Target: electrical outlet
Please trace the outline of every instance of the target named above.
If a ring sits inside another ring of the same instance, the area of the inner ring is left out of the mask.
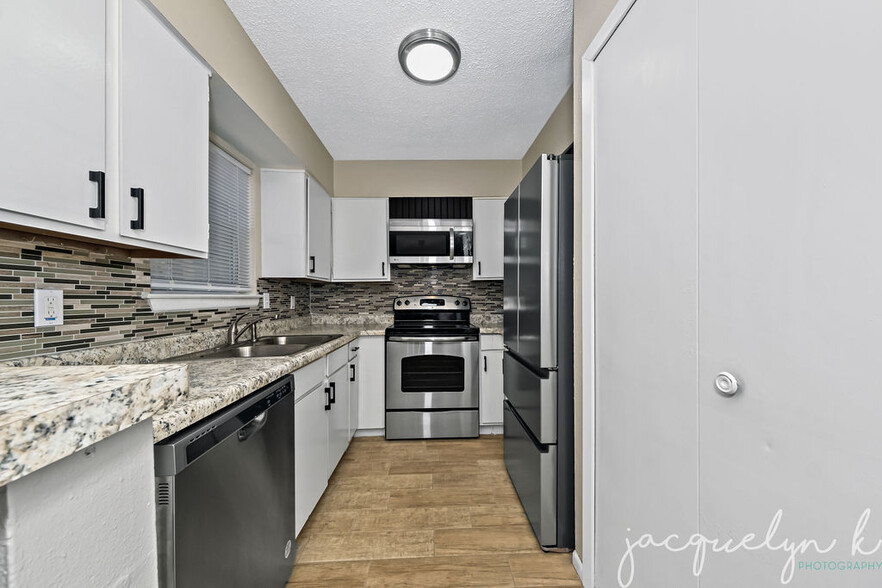
[[[63,290],[34,289],[34,326],[63,325]]]
[[[290,310],[295,310],[295,297],[296,296],[292,295],[290,297],[290,306],[289,304]]]
[[[263,309],[269,309],[270,307],[270,295],[268,292],[264,292],[266,293],[263,293]]]

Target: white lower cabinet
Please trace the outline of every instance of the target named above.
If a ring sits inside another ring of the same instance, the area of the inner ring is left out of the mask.
[[[364,336],[359,338],[359,365],[361,373],[359,379],[359,409],[358,428],[363,430],[368,429],[385,429],[385,340],[383,336]]]
[[[350,439],[349,428],[349,371],[347,362],[328,377],[328,386],[330,401],[330,410],[328,414],[328,445],[327,478],[331,475],[348,447]]]
[[[349,439],[351,440],[359,426],[358,420],[359,416],[359,359],[357,355],[351,358],[348,365],[349,373]]]
[[[504,351],[502,345],[502,337],[498,335],[481,335],[480,380],[480,425],[501,425],[503,420],[503,363]]]
[[[299,534],[312,511],[320,499],[327,486],[328,474],[328,457],[329,453],[328,440],[329,418],[328,413],[330,409],[328,394],[321,380],[320,383],[308,393],[298,399],[295,405],[295,511],[296,533]]]

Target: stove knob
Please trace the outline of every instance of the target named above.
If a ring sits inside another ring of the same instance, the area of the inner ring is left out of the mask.
[[[460,305],[460,301],[458,300],[456,300],[455,303],[456,306],[459,306]]]
[[[406,300],[405,303],[405,305],[410,305],[410,300]]]
[[[396,306],[401,306],[402,304],[402,303],[400,300],[396,302]]]

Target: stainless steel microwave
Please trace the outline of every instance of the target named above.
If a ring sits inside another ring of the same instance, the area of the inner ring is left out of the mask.
[[[455,264],[464,265],[473,263],[473,221],[469,219],[390,219],[389,244],[390,264]]]

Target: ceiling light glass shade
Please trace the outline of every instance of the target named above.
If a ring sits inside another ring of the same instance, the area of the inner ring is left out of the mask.
[[[415,81],[426,84],[434,84],[442,82],[448,79],[456,72],[460,62],[460,48],[452,36],[436,29],[422,29],[412,33],[403,40],[399,47],[399,61],[404,72]]]

